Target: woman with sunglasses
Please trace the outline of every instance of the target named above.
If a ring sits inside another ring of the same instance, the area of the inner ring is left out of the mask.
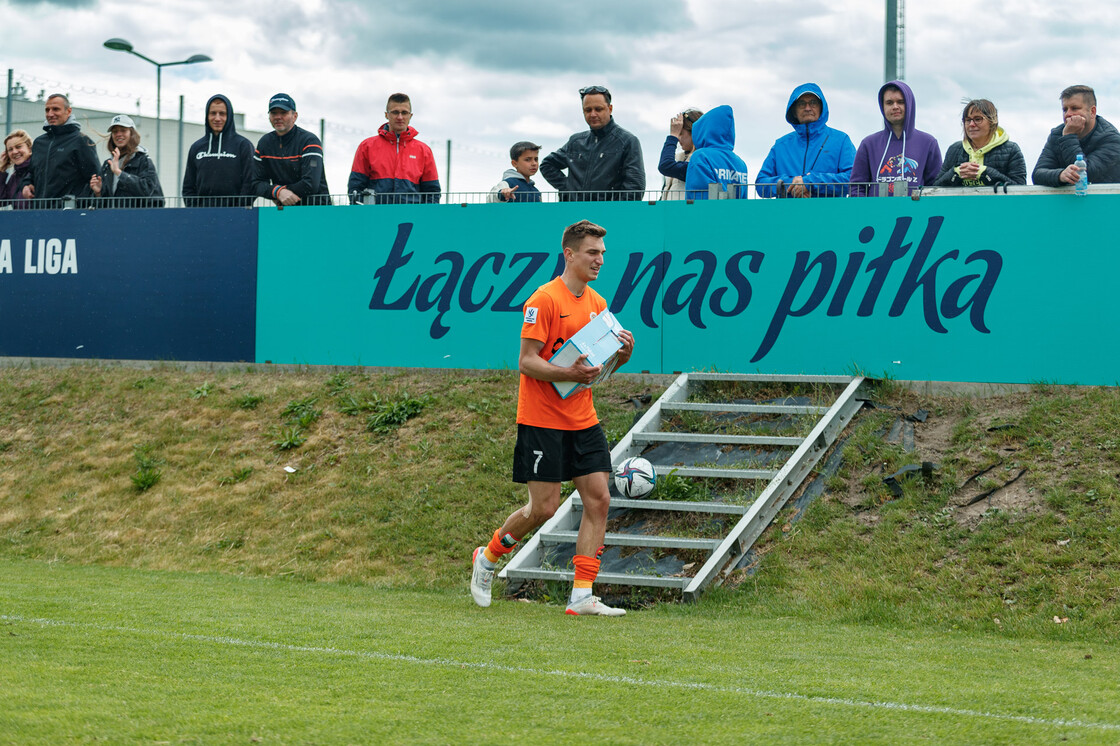
[[[696,108],[687,108],[682,112],[677,114],[670,120],[670,132],[662,148],[658,169],[664,178],[661,199],[685,199],[685,181],[687,172],[688,160],[695,147],[692,138],[692,126],[704,113]]]
[[[943,187],[986,186],[1002,184],[1025,185],[1026,181],[1025,161],[1019,146],[1008,139],[1006,132],[998,124],[998,113],[993,103],[985,99],[974,99],[965,105],[962,115],[963,140],[952,143],[947,149],[941,171],[934,185]]]

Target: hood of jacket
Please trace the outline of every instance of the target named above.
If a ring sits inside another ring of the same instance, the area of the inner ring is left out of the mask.
[[[703,148],[714,148],[733,151],[735,143],[735,131],[733,111],[729,105],[722,105],[714,108],[702,116],[693,125],[692,136],[696,149]]]
[[[398,137],[391,131],[387,122],[379,128],[378,133],[381,137],[394,144],[398,143]],[[399,138],[399,142],[402,146],[414,139],[418,135],[418,131],[410,125],[406,131],[400,134]]]
[[[988,142],[980,148],[973,148],[972,144],[967,136],[962,141],[965,152],[970,156],[970,160],[983,163],[983,155],[1009,141],[1009,137],[1002,127],[997,126],[996,130],[992,134]]]
[[[50,136],[56,136],[80,132],[81,128],[80,124],[72,114],[65,123],[58,125],[51,125],[45,122],[42,129]]]
[[[222,94],[216,94],[208,100],[204,109],[204,124],[207,142],[205,152],[210,153],[230,152],[227,144],[232,145],[237,139],[236,127],[234,121],[234,112],[230,100]],[[217,100],[224,102],[227,109],[227,118],[222,130],[214,131],[209,123],[208,113],[211,103]]]
[[[204,109],[204,124],[206,132],[212,135],[223,134],[227,136],[236,134],[236,127],[234,121],[234,112],[230,100],[225,95],[217,94],[208,99]],[[209,123],[208,116],[210,106],[215,100],[220,100],[226,105],[227,111],[227,118],[222,130],[217,132],[212,129]]]
[[[534,180],[527,178],[514,168],[510,168],[505,171],[502,177],[502,180],[513,179],[519,180],[524,182],[531,186],[534,185]]]
[[[798,134],[805,136],[812,136],[827,126],[829,115],[829,110],[827,102],[820,87],[814,83],[805,83],[793,89],[788,100],[786,112],[786,120]],[[800,125],[796,116],[795,103],[804,93],[811,93],[820,100],[822,108],[821,115],[815,122]]]
[[[915,130],[916,112],[916,104],[914,94],[907,84],[897,79],[884,84],[879,90],[878,97],[879,108],[883,119],[884,129],[893,134],[893,128],[886,119],[883,109],[883,93],[889,87],[897,87],[902,93],[906,109],[904,121],[904,135],[912,135]]]

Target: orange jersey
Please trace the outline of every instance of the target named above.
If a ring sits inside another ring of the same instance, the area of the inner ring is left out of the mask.
[[[607,308],[605,299],[588,286],[580,297],[575,297],[558,276],[536,290],[525,304],[521,338],[543,342],[539,355],[548,361],[569,338]],[[582,430],[599,423],[589,387],[572,394],[568,399],[562,399],[551,382],[543,381],[521,374],[516,423],[559,430]]]

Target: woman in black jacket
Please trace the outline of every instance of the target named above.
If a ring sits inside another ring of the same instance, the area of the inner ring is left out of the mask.
[[[1025,161],[1019,146],[1008,139],[1006,132],[998,124],[998,113],[993,103],[985,98],[967,102],[962,113],[963,140],[951,144],[947,149],[940,174],[935,182],[936,186],[958,187],[965,186],[990,186],[999,184],[1026,185]]]
[[[93,175],[88,188],[95,198],[100,198],[102,206],[138,207],[162,207],[164,203],[163,196],[156,169],[145,148],[140,146],[140,137],[131,118],[126,115],[117,115],[110,123],[107,147],[112,157],[103,164],[100,175]]]

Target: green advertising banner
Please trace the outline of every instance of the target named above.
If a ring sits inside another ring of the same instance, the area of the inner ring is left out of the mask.
[[[1111,303],[1106,289],[1120,262],[1108,247],[1110,218],[1120,196],[1048,194],[950,197],[682,202],[368,206],[261,210],[258,266],[257,353],[258,362],[468,368],[515,368],[523,302],[563,267],[559,236],[566,225],[585,218],[606,226],[606,262],[595,286],[637,341],[630,371],[668,372],[699,369],[794,374],[866,373],[910,380],[1116,384],[1116,354],[1099,334]]]

